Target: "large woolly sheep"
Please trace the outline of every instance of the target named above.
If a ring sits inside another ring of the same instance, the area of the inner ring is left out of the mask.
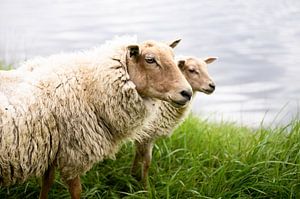
[[[131,170],[132,174],[133,175],[141,180],[145,188],[147,187],[147,182],[148,170],[151,163],[152,155],[152,151],[153,145],[156,139],[163,136],[170,136],[172,132],[183,120],[189,111],[191,106],[191,104],[188,106],[176,108],[165,102],[161,101],[157,108],[156,114],[150,122],[142,129],[148,137],[135,141],[136,151]],[[211,63],[217,59],[213,57],[207,58],[203,60],[192,57],[186,57],[178,60],[178,65],[184,75],[191,86],[195,95],[195,91],[203,92],[207,94],[211,94],[215,90],[215,85],[212,79],[209,75],[207,71],[207,64]],[[139,165],[141,166],[141,170],[139,169]]]
[[[173,59],[173,49],[180,40],[175,41],[169,45],[160,42],[150,41],[139,44],[132,38],[121,38],[86,52],[55,55],[45,58],[39,58],[26,62],[17,70],[0,72],[0,187],[22,182],[32,176],[43,176],[40,198],[47,198],[48,192],[53,182],[55,167],[59,170],[62,178],[67,184],[72,198],[80,198],[81,189],[80,176],[91,168],[93,164],[105,158],[114,156],[121,142],[127,139],[137,139],[140,135],[136,133],[151,116],[152,106],[156,103],[156,99],[165,100],[177,106],[183,106],[190,100],[192,93],[191,87],[181,73]]]

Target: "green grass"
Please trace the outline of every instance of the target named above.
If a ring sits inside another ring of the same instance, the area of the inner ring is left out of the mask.
[[[14,68],[12,64],[5,64],[1,59],[0,62],[0,70],[10,70]]]
[[[82,198],[179,198],[263,198],[300,198],[300,121],[296,120],[286,127],[271,129],[260,128],[255,130],[226,123],[210,123],[191,115],[175,132],[172,137],[159,140],[154,147],[152,166],[151,164],[148,192],[143,191],[141,184],[129,175],[131,163],[133,156],[133,147],[131,143],[124,145],[118,154],[116,160],[107,160],[94,166],[86,175],[82,177],[83,189]],[[0,198],[37,198],[39,190],[39,179],[32,179],[26,183],[8,188],[0,188]],[[58,177],[50,193],[50,198],[70,198],[65,186]]]

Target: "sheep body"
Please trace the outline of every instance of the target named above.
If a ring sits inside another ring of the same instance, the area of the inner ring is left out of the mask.
[[[69,180],[89,170],[93,164],[107,157],[113,157],[117,150],[120,143],[127,139],[137,139],[141,135],[132,133],[141,127],[150,114],[150,100],[142,99],[135,89],[135,85],[130,80],[124,62],[125,46],[136,42],[136,39],[129,38],[123,38],[86,52],[56,55],[45,58],[39,58],[26,62],[17,70],[0,72],[0,177],[0,185],[9,185],[25,181],[31,176],[42,176],[49,166],[53,164],[59,169],[64,180]]]
[[[159,101],[157,104],[154,119],[148,122],[142,129],[147,137],[144,137],[142,140],[144,141],[148,139],[154,140],[160,137],[166,136],[170,136],[175,128],[180,125],[190,111],[192,102],[188,102],[190,103],[184,107],[182,107],[178,108],[173,106],[169,103],[163,101]],[[193,94],[193,99],[195,95],[196,94]]]
[[[191,106],[190,104],[185,107],[177,108],[165,102],[161,101],[156,106],[155,116],[154,119],[150,120],[142,129],[144,137],[139,139],[135,140],[135,156],[132,165],[131,169],[131,173],[137,178],[142,181],[144,188],[147,189],[147,184],[148,170],[150,166],[152,158],[152,152],[153,146],[156,140],[161,137],[170,136],[175,128],[180,125],[185,118],[188,113],[190,112]],[[139,166],[141,166],[141,170],[139,170]],[[141,173],[138,172],[141,171]]]

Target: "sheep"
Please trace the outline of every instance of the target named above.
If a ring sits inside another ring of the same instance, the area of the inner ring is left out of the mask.
[[[170,136],[173,130],[183,121],[190,109],[191,103],[187,106],[178,108],[170,106],[171,105],[167,103],[162,100],[158,106],[158,110],[155,117],[148,124],[143,127],[142,131],[144,131],[145,135],[149,135],[149,137],[145,137],[141,140],[135,140],[135,156],[132,165],[131,170],[131,174],[138,179],[142,181],[144,188],[147,189],[147,184],[148,170],[151,163],[152,157],[152,151],[153,145],[156,139],[163,136]],[[207,94],[211,94],[215,89],[215,84],[212,79],[209,75],[207,71],[207,64],[214,62],[217,58],[213,57],[209,57],[204,60],[192,57],[186,57],[178,60],[178,66],[190,84],[193,90],[194,95],[196,91],[202,92]],[[141,166],[141,169],[138,167]]]
[[[72,199],[80,198],[81,190],[80,176],[90,169],[95,163],[107,158],[113,158],[121,143],[127,140],[137,139],[143,135],[136,132],[152,117],[153,105],[161,100],[167,101],[175,106],[185,106],[192,96],[192,89],[176,65],[172,48],[176,46],[180,40],[176,40],[168,45],[162,42],[148,41],[138,44],[134,37],[121,37],[93,49],[77,53],[63,53],[44,58],[42,57],[27,61],[16,70],[0,72],[0,186],[7,186],[25,181],[30,177],[37,177],[42,176],[42,183],[40,198],[46,198],[54,179],[55,168],[60,172],[62,179],[66,182]]]

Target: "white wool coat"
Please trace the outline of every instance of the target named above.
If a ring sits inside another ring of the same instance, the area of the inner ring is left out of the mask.
[[[142,131],[141,135],[146,136],[141,139],[140,137],[137,141],[141,143],[150,143],[156,140],[157,138],[171,135],[174,129],[175,129],[183,122],[186,117],[190,112],[192,104],[192,102],[189,102],[186,106],[182,107],[175,107],[173,106],[169,103],[162,101],[160,101],[156,103],[156,110],[154,116],[151,117],[152,119],[148,121],[146,125],[142,128],[143,133]],[[195,96],[195,94],[193,94],[193,99]]]
[[[8,185],[24,181],[32,176],[41,176],[47,169],[49,165],[54,164],[60,172],[64,180],[69,180],[89,170],[93,164],[107,157],[113,157],[122,141],[129,139],[137,139],[141,135],[133,132],[143,132],[140,129],[148,118],[150,118],[152,100],[143,98],[138,93],[129,77],[126,66],[126,54],[128,50],[124,47],[129,44],[136,43],[135,39],[121,38],[86,52],[56,55],[45,58],[39,58],[25,62],[18,70],[6,71],[0,71],[0,185]]]

